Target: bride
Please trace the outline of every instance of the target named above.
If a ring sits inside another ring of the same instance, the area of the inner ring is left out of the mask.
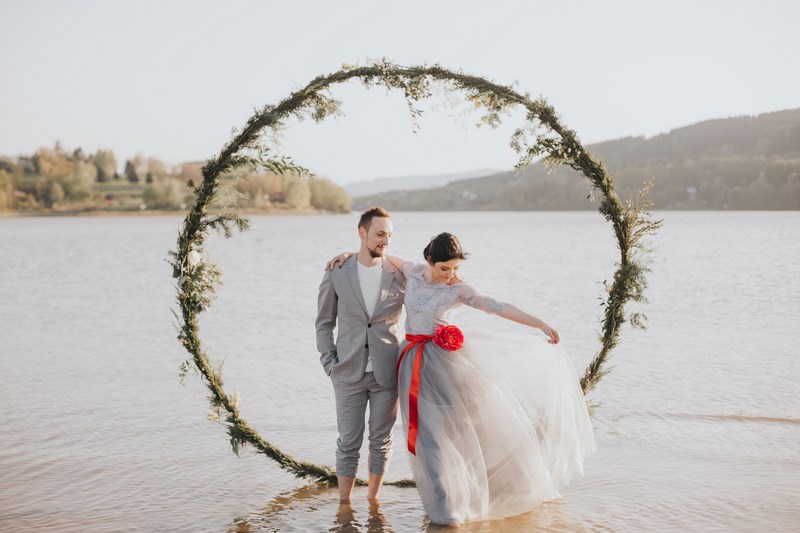
[[[406,340],[402,343],[398,367],[398,392],[411,466],[423,506],[430,520],[436,524],[455,525],[474,520],[503,518],[529,511],[542,502],[559,496],[559,489],[582,474],[583,459],[595,450],[595,441],[585,401],[569,358],[560,346],[558,332],[543,321],[510,304],[501,302],[480,293],[457,277],[460,264],[467,256],[454,234],[442,233],[432,239],[422,253],[426,262],[417,264],[391,256],[387,257],[406,277]],[[482,345],[462,333],[451,321],[454,309],[466,305],[542,331],[548,338],[552,369],[541,381],[545,385],[537,392],[537,409],[527,410],[493,369],[490,360],[504,356],[490,345]]]

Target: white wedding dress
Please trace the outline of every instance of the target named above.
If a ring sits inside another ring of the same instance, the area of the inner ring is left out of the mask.
[[[508,356],[484,341],[479,347],[466,331],[463,347],[455,352],[443,349],[429,340],[423,347],[417,399],[418,432],[415,443],[416,454],[408,454],[424,509],[432,522],[439,524],[458,524],[472,520],[503,518],[529,511],[545,500],[559,497],[558,490],[571,480],[581,476],[584,457],[595,450],[594,436],[585,401],[569,358],[559,345],[547,345],[552,354],[548,361],[546,376],[536,376],[535,406],[524,407],[505,382],[493,371],[489,360]],[[439,324],[449,324],[453,311],[463,304],[498,315],[502,304],[462,282],[452,285],[426,281],[423,276],[425,265],[406,262],[402,267],[407,279],[405,303],[407,313],[406,332],[413,335],[431,335]],[[398,372],[398,391],[406,438],[409,430],[409,392],[418,346],[413,346],[404,356]]]

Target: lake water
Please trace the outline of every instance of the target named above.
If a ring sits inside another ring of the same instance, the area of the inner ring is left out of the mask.
[[[352,510],[339,508],[337,490],[298,480],[249,448],[233,456],[224,427],[208,420],[207,390],[192,372],[181,386],[178,366],[187,356],[176,339],[174,287],[165,253],[174,247],[181,221],[178,217],[115,217],[107,218],[0,218],[0,397],[4,413],[0,427],[0,531],[374,531],[413,532],[430,530],[414,488],[384,487],[381,507],[367,506],[365,488],[356,488]],[[637,306],[649,316],[648,332],[625,328],[610,361],[615,368],[591,394],[599,449],[585,464],[585,477],[563,490],[564,498],[512,519],[466,525],[464,531],[799,531],[800,521],[800,213],[668,212],[653,244],[648,305]],[[357,247],[356,216],[252,217],[253,230],[229,240],[214,235],[206,248],[225,274],[217,302],[202,318],[202,337],[212,358],[224,361],[225,390],[241,394],[243,415],[268,439],[298,458],[333,466],[336,434],[332,389],[318,362],[313,325],[322,266],[331,255]],[[612,275],[617,254],[609,226],[597,213],[395,213],[393,254],[415,260],[430,237],[441,231],[455,232],[472,256],[462,267],[462,276],[484,292],[528,310],[555,325],[580,372],[598,347],[600,282]],[[504,339],[535,344],[538,335],[522,327],[465,308],[459,323],[488,327]],[[388,479],[410,476],[403,446],[397,444]]]

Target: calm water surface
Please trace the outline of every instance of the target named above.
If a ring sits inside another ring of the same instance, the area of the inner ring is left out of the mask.
[[[207,392],[195,374],[180,385],[177,367],[187,356],[177,341],[172,314],[174,287],[165,253],[174,246],[181,220],[177,218],[0,218],[0,397],[5,412],[0,427],[0,531],[437,531],[427,523],[415,489],[384,487],[381,507],[367,506],[365,489],[356,489],[353,509],[339,509],[336,490],[297,480],[248,448],[238,458],[231,453],[224,427],[208,420]],[[615,368],[593,392],[599,452],[587,461],[584,478],[564,489],[563,498],[514,519],[470,524],[464,531],[800,531],[800,213],[661,213],[666,223],[653,244],[648,306],[649,331],[625,330],[610,362]],[[336,437],[332,390],[318,363],[313,326],[321,267],[332,254],[356,248],[355,216],[286,217],[253,217],[253,230],[229,240],[213,236],[207,250],[225,272],[217,303],[202,319],[202,337],[212,358],[223,360],[226,389],[241,393],[243,414],[265,437],[298,458],[331,465]],[[616,253],[610,229],[595,213],[396,213],[393,253],[414,260],[430,237],[443,230],[455,232],[472,255],[461,274],[484,292],[519,305],[556,325],[579,371],[596,351],[601,283],[613,274]],[[505,341],[536,344],[536,333],[466,308],[458,319],[463,325],[488,327]],[[397,447],[388,478],[410,476],[402,445]],[[520,385],[535,371],[518,358]]]

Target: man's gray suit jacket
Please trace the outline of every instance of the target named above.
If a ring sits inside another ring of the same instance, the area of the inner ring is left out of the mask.
[[[325,273],[319,289],[316,329],[317,345],[322,366],[334,383],[351,384],[360,380],[365,372],[368,353],[372,361],[373,373],[378,383],[384,388],[396,388],[397,375],[396,371],[399,343],[399,323],[405,290],[405,277],[387,259],[383,260],[379,299],[375,306],[372,316],[368,316],[358,277],[357,255],[347,259],[342,268],[334,267],[333,271]],[[338,325],[335,343],[334,330]]]

